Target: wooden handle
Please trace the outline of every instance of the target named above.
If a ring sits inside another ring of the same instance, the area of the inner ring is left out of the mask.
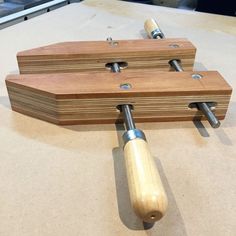
[[[145,29],[147,33],[150,38],[153,38],[153,32],[156,30],[160,32],[161,32],[160,28],[157,23],[154,19],[149,19],[145,21],[144,26]]]
[[[131,203],[137,216],[141,218],[145,222],[152,223],[162,218],[166,211],[168,203],[167,197],[154,161],[152,157],[148,148],[147,142],[142,139],[137,138],[127,142],[124,148],[124,152],[126,167],[129,188],[130,196]]]

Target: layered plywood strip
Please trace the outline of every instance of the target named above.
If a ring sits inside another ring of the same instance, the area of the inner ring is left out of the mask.
[[[79,124],[102,123],[113,123],[121,120],[120,113],[116,108],[119,104],[132,104],[135,108],[133,113],[136,122],[159,121],[172,121],[202,119],[202,113],[195,108],[191,109],[188,107],[190,103],[201,102],[216,102],[215,115],[221,120],[225,117],[231,94],[231,88],[221,76],[218,72],[199,72],[203,77],[197,80],[192,78],[193,72],[162,72],[155,70],[146,71],[144,70],[141,75],[138,71],[128,71],[120,73],[108,73],[110,72],[90,73],[85,72],[81,73],[51,74],[49,75],[44,74],[24,75],[9,75],[6,80],[7,87],[12,107],[15,111],[57,124]],[[120,88],[120,84],[127,84],[131,85],[131,89],[125,90]]]
[[[168,63],[171,59],[180,59],[182,65],[185,70],[192,70],[196,53],[196,49],[191,42],[185,39],[167,39],[159,40],[146,39],[142,40],[121,40],[109,42],[107,41],[84,41],[59,43],[47,46],[24,51],[17,54],[17,58],[20,72],[21,74],[44,73],[65,73],[87,71],[106,71],[106,63],[120,62],[124,62],[128,64],[126,70],[133,69],[149,69],[153,68],[164,71],[172,70]]]

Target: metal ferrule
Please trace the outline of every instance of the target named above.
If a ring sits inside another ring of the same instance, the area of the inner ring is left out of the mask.
[[[143,131],[138,129],[131,129],[133,130],[129,130],[124,133],[123,136],[124,145],[131,140],[139,138],[140,139],[144,139],[142,140],[146,141],[146,139],[145,135]]]
[[[164,38],[164,33],[163,35],[162,31],[158,28],[156,29],[155,30],[151,32],[151,36],[154,40],[155,39],[162,38],[160,39]]]

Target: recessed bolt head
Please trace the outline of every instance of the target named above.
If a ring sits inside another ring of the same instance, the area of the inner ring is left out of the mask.
[[[203,76],[201,74],[195,73],[196,74],[192,74],[192,78],[195,79],[201,79]]]
[[[124,84],[120,84],[120,88],[124,90],[128,90],[132,88],[132,85],[129,83],[122,83]]]

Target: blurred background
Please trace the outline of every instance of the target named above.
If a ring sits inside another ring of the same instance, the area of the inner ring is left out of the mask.
[[[212,13],[226,15],[232,16],[236,16],[236,0],[131,0],[128,2],[134,2],[147,4],[156,5],[167,7],[178,8],[183,9],[194,10],[202,12]]]
[[[233,16],[236,16],[236,0],[132,0],[128,1],[129,2],[133,2],[145,4],[156,5],[166,7],[185,9],[193,11],[197,11],[211,13]],[[0,18],[20,11],[29,9],[49,2],[53,3],[59,2],[55,0],[0,0]],[[66,0],[67,4],[69,4],[71,0]],[[73,2],[78,1],[79,3],[79,0],[73,0]]]

